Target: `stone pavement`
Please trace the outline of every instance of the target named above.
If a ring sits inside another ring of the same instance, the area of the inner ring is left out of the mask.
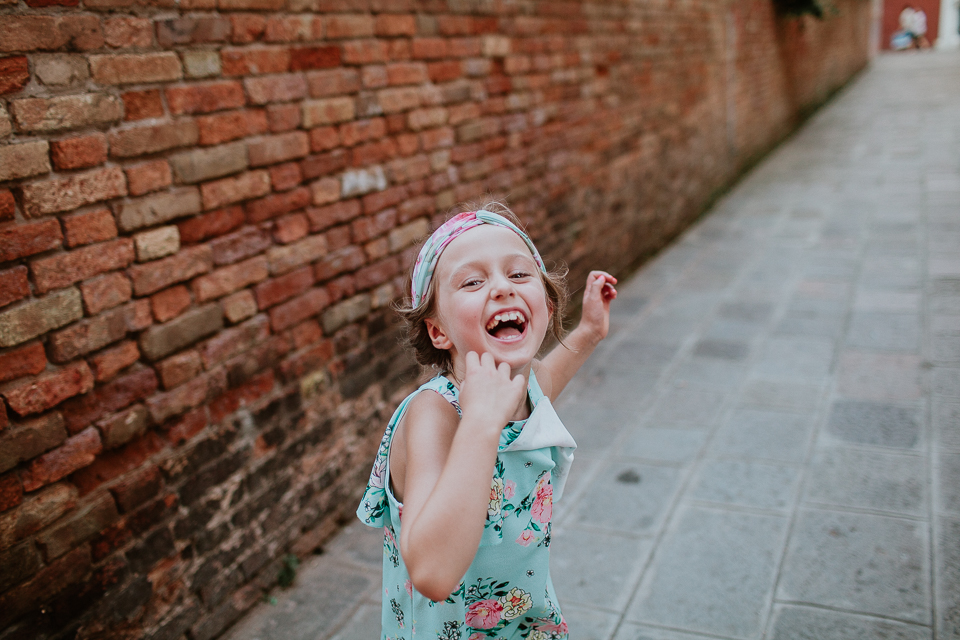
[[[960,639],[960,54],[928,53],[883,57],[734,188],[695,226],[620,287],[611,335],[560,399],[558,410],[580,445],[567,493],[556,509],[553,575],[573,640],[775,639],[779,640]],[[356,523],[300,568],[295,588],[276,591],[276,604],[259,606],[226,635],[231,640],[371,640],[379,638],[380,533]]]

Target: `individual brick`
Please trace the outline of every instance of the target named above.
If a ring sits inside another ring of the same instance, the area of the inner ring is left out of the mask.
[[[172,174],[170,165],[165,159],[157,159],[124,168],[126,174],[129,195],[138,196],[159,190],[172,184]]]
[[[299,74],[284,74],[272,76],[257,76],[243,79],[244,87],[251,103],[257,105],[263,105],[271,103],[286,102],[304,99],[307,95],[308,89],[305,77]]]
[[[92,538],[115,522],[119,517],[114,499],[109,495],[102,495],[91,503],[87,503],[53,527],[44,531],[37,536],[37,543],[48,562],[63,556]],[[83,464],[84,458],[74,452],[76,459],[67,464],[67,466],[87,466],[92,460]]]
[[[29,64],[26,56],[11,56],[9,57],[0,58],[0,95],[17,92],[24,88],[29,81],[30,77]]]
[[[209,274],[196,278],[192,283],[193,292],[198,302],[202,302],[221,297],[252,284],[262,281],[268,277],[267,259],[263,256],[257,256],[244,262],[218,269]]]
[[[177,316],[190,306],[192,300],[188,289],[182,285],[178,285],[164,290],[151,296],[150,301],[153,314],[157,321],[162,323]]]
[[[398,36],[412,36],[416,34],[416,21],[415,16],[408,14],[390,14],[384,13],[376,15],[375,30],[376,35],[389,37]]]
[[[89,465],[102,450],[102,446],[99,434],[94,427],[89,427],[78,434],[67,439],[60,447],[37,458],[21,473],[21,477],[25,491],[29,492],[54,482],[85,466]]]
[[[0,354],[0,383],[30,375],[37,375],[46,369],[47,360],[43,345],[39,342],[34,342]]]
[[[48,257],[36,259],[31,262],[30,267],[37,293],[44,293],[54,289],[58,289],[102,273],[126,267],[133,261],[133,241],[128,238],[119,238],[115,240],[83,247]]]
[[[263,310],[290,299],[304,292],[314,285],[314,276],[311,268],[307,266],[296,270],[282,276],[269,280],[258,285],[254,289],[254,294],[256,298],[257,307]]]
[[[229,36],[231,27],[229,21],[219,16],[209,16],[195,14],[193,15],[156,21],[156,30],[158,43],[162,48],[169,49],[177,45],[187,45],[196,43],[215,42],[225,42]],[[215,8],[216,4],[214,1],[209,8]]]
[[[198,142],[199,134],[197,124],[191,120],[180,119],[173,122],[112,131],[108,134],[111,156],[119,158],[127,158],[150,154],[182,147],[193,146]]]
[[[298,163],[294,162],[289,162],[270,167],[270,173],[271,181],[274,191],[287,191],[294,188],[301,183],[303,178],[301,170]]]
[[[187,78],[206,78],[220,76],[222,71],[220,54],[214,50],[191,50],[182,52],[182,60],[184,68],[184,73]]]
[[[200,148],[176,154],[170,157],[169,161],[177,181],[181,183],[192,184],[210,180],[237,173],[246,169],[249,165],[248,158],[247,145],[242,142],[235,142],[214,147]]]
[[[263,133],[269,129],[266,112],[260,108],[252,110],[242,110],[197,117],[196,122],[199,133],[199,143],[204,146],[217,144]]]
[[[104,43],[100,22],[98,16],[88,15],[6,15],[0,26],[0,52],[55,51],[65,49],[77,51],[89,51],[101,48]]]
[[[325,255],[327,251],[327,242],[325,236],[319,235],[317,236],[309,236],[293,244],[271,248],[267,253],[267,258],[269,262],[270,275],[278,275],[289,272],[296,268],[315,261]]]
[[[325,311],[322,317],[322,324],[326,335],[331,335],[343,326],[366,316],[371,311],[371,300],[369,294],[360,294],[337,304]]]
[[[0,528],[0,548],[8,548],[11,543],[31,536],[44,529],[75,509],[79,497],[77,488],[67,483],[56,483],[28,497],[16,512],[8,514]],[[54,446],[66,439],[65,435]]]
[[[74,434],[107,415],[125,408],[155,393],[158,387],[158,381],[153,368],[135,366],[127,373],[105,384],[98,386],[93,392],[68,400],[61,407],[68,432]]]
[[[269,172],[261,169],[240,174],[236,176],[221,179],[201,185],[201,194],[205,210],[213,209],[237,202],[263,196],[270,192],[270,181]]]
[[[264,31],[264,39],[268,42],[290,42],[321,39],[323,35],[323,20],[318,16],[306,15],[282,16],[272,16],[267,20]]]
[[[132,286],[129,279],[123,274],[118,272],[113,272],[83,282],[79,285],[87,315],[95,316],[105,310],[113,308],[128,301],[132,295]]]
[[[23,462],[34,458],[58,446],[66,440],[68,436],[62,416],[55,411],[36,418],[26,421],[0,432],[0,472],[8,470]],[[42,516],[49,505],[44,501],[51,496],[45,496],[39,503],[32,499],[28,508],[28,521],[45,520]],[[27,536],[38,529],[27,526],[28,531],[20,531]],[[30,514],[35,508],[39,513]]]
[[[346,68],[336,68],[322,71],[311,71],[306,74],[310,96],[314,98],[322,98],[355,93],[361,88],[360,74],[356,69]],[[332,67],[339,67],[339,61]]]
[[[92,134],[51,142],[51,156],[55,167],[60,170],[67,170],[87,168],[103,164],[107,158],[107,148],[106,137],[100,132]]]
[[[161,94],[159,89],[148,89],[150,90],[128,91],[120,95],[124,106],[124,121],[133,121],[151,118],[158,118],[164,116],[164,108],[162,103]]]
[[[194,243],[225,234],[242,225],[244,221],[243,209],[239,206],[231,206],[192,217],[177,224],[180,231],[181,243]]]
[[[0,513],[11,509],[22,503],[23,497],[23,492],[22,485],[16,473],[9,473],[4,475],[0,476]]]
[[[38,610],[44,603],[49,601],[66,589],[79,588],[80,584],[88,575],[91,568],[90,549],[88,545],[83,545],[65,555],[39,571],[28,580],[16,588],[8,590],[0,596],[0,623],[6,627],[12,621],[10,612]]]
[[[119,373],[139,360],[140,353],[135,341],[127,340],[100,352],[89,358],[89,363],[97,382],[105,382],[111,380]]]
[[[405,225],[391,229],[389,233],[390,251],[394,253],[414,244],[429,234],[430,230],[429,223],[426,218],[419,218]]]
[[[16,210],[16,203],[12,193],[9,189],[0,189],[0,221],[12,220],[15,216]]]
[[[126,195],[126,180],[122,170],[118,167],[107,167],[65,177],[24,184],[21,188],[23,196],[23,210],[28,217],[36,217],[52,213],[73,210],[82,206]]]
[[[178,226],[170,226],[162,227],[139,233],[134,236],[134,242],[138,262],[146,262],[177,253],[180,248],[180,239]]]
[[[205,368],[209,370],[218,364],[249,350],[258,344],[263,343],[270,335],[268,318],[264,315],[259,315],[238,326],[225,329],[201,344],[198,350]]]
[[[12,134],[13,128],[9,114],[5,106],[0,103],[0,138],[4,138]]]
[[[355,99],[348,97],[338,97],[321,99],[303,101],[303,127],[309,128],[349,121],[354,119],[356,115],[356,108]]]
[[[89,77],[89,68],[85,57],[78,54],[36,54],[32,56],[35,76],[42,85],[54,87],[66,87],[78,85],[85,82]]]
[[[388,43],[382,40],[370,39],[363,39],[359,40],[351,40],[343,43],[343,60],[345,64],[357,65],[386,62],[389,58],[389,52]]]
[[[198,213],[202,208],[199,190],[195,187],[184,187],[126,202],[122,202],[116,205],[117,213],[117,219],[119,226],[124,232],[128,232],[145,227],[165,223],[174,219]]]
[[[315,278],[322,283],[344,273],[354,271],[366,264],[366,257],[364,251],[355,245],[351,245],[332,252],[316,263],[314,270]]]
[[[96,425],[100,432],[104,449],[112,449],[123,445],[144,433],[150,424],[149,414],[143,405],[138,404],[126,410],[108,418],[98,421]]]
[[[311,146],[311,150],[315,152],[327,151],[340,145],[339,133],[337,128],[332,126],[314,128],[309,131]]]
[[[93,387],[94,382],[92,374],[86,362],[82,361],[39,376],[33,379],[10,383],[3,388],[1,393],[6,398],[8,406],[20,416],[24,416],[45,411],[55,406],[68,398],[90,391]]]
[[[144,264],[139,264],[131,266],[128,272],[133,282],[135,295],[140,296],[151,294],[173,284],[187,280],[195,276],[210,271],[212,267],[212,254],[210,248],[205,245],[184,249],[172,256]]]
[[[247,226],[238,231],[213,240],[209,245],[213,254],[214,263],[218,265],[231,264],[260,253],[272,245],[269,236],[264,229],[253,226]]]
[[[248,221],[252,223],[258,223],[284,214],[292,211],[296,211],[304,208],[311,204],[313,197],[309,188],[302,187],[283,193],[274,193],[260,199],[245,203]]]
[[[276,164],[290,160],[305,157],[310,152],[308,133],[301,131],[295,131],[288,133],[272,136],[249,142],[248,149],[250,163],[251,167],[257,167]]]
[[[219,0],[219,9],[226,11],[281,11],[285,6],[287,0]]]
[[[203,370],[203,363],[199,353],[195,350],[189,350],[171,356],[159,362],[155,365],[164,389],[168,390],[178,386],[200,375]]]
[[[257,303],[253,295],[250,291],[245,289],[228,296],[220,301],[227,319],[230,323],[235,324],[252,316],[257,313]]]
[[[335,178],[324,178],[315,182],[310,185],[311,193],[311,202],[316,205],[322,205],[332,203],[348,195],[341,190],[341,182]]]
[[[291,68],[291,51],[286,47],[266,46],[268,47],[247,47],[239,48],[227,47],[221,50],[221,56],[222,72],[224,76],[251,76],[285,72]],[[292,70],[298,70],[295,66]]]
[[[118,236],[116,223],[110,211],[104,208],[63,217],[62,221],[66,245],[71,248],[112,239]]]
[[[152,326],[141,335],[140,342],[141,351],[149,361],[155,361],[172,354],[206,336],[219,331],[223,328],[223,313],[221,307],[215,303],[211,303],[202,307],[192,310],[165,324]]]
[[[179,57],[173,52],[154,52],[156,53],[129,54],[93,55],[89,57],[92,79],[102,85],[141,84],[179,80],[182,76],[182,69]]]
[[[118,16],[104,20],[103,30],[105,42],[110,46],[116,48],[149,48],[153,42],[153,23],[150,19],[127,16]]]
[[[12,101],[11,110],[18,127],[21,131],[32,133],[48,133],[114,123],[121,119],[123,110],[121,101],[117,97],[103,93],[88,93],[76,95],[60,96],[49,98],[26,98]]]
[[[281,133],[287,131],[291,131],[300,127],[301,123],[301,108],[299,103],[285,103],[281,104],[269,104],[266,109],[270,131],[274,133]]]
[[[340,46],[330,45],[314,46],[298,47],[291,50],[289,70],[296,71],[337,68],[341,65],[342,53]]]
[[[282,244],[288,244],[304,237],[309,233],[309,222],[305,214],[301,213],[297,213],[284,216],[276,220],[273,231],[273,236],[276,241]]]
[[[167,392],[157,394],[148,399],[146,403],[152,419],[157,424],[162,424],[169,419],[184,413],[223,394],[227,388],[226,372],[221,368],[217,368]]]
[[[306,213],[311,225],[311,232],[317,232],[339,223],[347,222],[359,216],[362,212],[361,205],[358,199],[351,199],[342,201],[323,207],[314,207],[306,209]]]
[[[55,292],[44,297],[31,300],[12,309],[0,313],[0,347],[8,347],[17,345],[81,318],[83,314],[80,292],[75,288],[71,288]]]
[[[165,91],[168,106],[172,114],[178,115],[183,114],[206,113],[241,107],[246,103],[246,97],[241,83],[236,81],[219,81],[192,85],[168,87]]]
[[[110,490],[121,513],[128,513],[135,510],[139,506],[158,495],[163,485],[161,473],[156,466],[150,465],[125,478],[112,486]]]
[[[9,269],[0,270],[0,308],[30,295],[30,290],[27,278],[27,267],[20,265]],[[2,377],[2,372],[0,372],[0,377]]]
[[[322,312],[331,302],[330,296],[325,288],[314,288],[289,301],[270,309],[269,313],[271,326],[274,332],[280,332]]]
[[[15,180],[48,173],[52,170],[49,159],[49,143],[45,141],[36,141],[17,144],[11,144],[0,147],[0,181]]]
[[[67,362],[75,358],[97,350],[125,338],[128,332],[136,329],[136,323],[132,316],[136,311],[136,302],[131,305],[112,309],[94,317],[85,319],[50,335],[48,339],[48,350],[51,360],[55,362]]]

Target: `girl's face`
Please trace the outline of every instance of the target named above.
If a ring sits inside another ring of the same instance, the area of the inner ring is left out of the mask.
[[[551,312],[538,266],[526,245],[518,235],[507,228],[484,224],[466,231],[447,246],[439,259],[434,277],[437,299],[436,315],[426,321],[429,333],[435,347],[450,350],[455,377],[462,380],[465,368],[465,357],[468,352],[490,353],[498,364],[506,362],[514,375],[526,374],[543,341],[549,326]]]

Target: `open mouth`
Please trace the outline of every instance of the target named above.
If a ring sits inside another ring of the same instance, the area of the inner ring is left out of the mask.
[[[510,311],[495,315],[487,324],[485,328],[488,334],[498,339],[505,340],[513,339],[522,336],[526,328],[527,323],[527,319],[520,311]]]

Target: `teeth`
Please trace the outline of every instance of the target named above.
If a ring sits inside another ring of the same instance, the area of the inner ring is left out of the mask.
[[[524,324],[526,320],[522,313],[515,311],[495,315],[491,320],[486,327],[488,331],[492,329],[502,322],[508,321],[512,321]]]

